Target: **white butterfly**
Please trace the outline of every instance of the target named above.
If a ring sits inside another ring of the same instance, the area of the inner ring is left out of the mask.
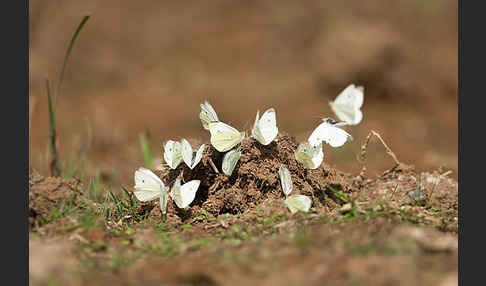
[[[167,213],[166,212],[167,202],[167,195],[169,188],[165,186],[161,179],[150,170],[142,167],[135,171],[135,179],[134,194],[138,200],[144,202],[153,200],[159,198],[160,200],[160,207],[163,214]]]
[[[183,158],[182,157],[182,151],[181,144],[182,143],[170,140],[165,143],[164,148],[164,159],[167,164],[173,169],[176,169],[178,165],[182,162]]]
[[[292,214],[296,213],[297,211],[301,211],[306,212],[310,209],[312,202],[310,198],[304,195],[294,195],[287,197],[285,201],[286,206],[287,206]]]
[[[221,152],[225,152],[231,149],[238,144],[243,140],[245,136],[245,132],[241,132],[234,128],[222,122],[210,122],[208,126],[209,126],[209,130],[211,134],[211,138],[210,141],[212,145],[217,151]]]
[[[209,128],[209,123],[212,122],[218,122],[219,120],[217,115],[213,107],[206,101],[203,103],[205,104],[201,104],[201,111],[199,115],[201,121],[204,128],[204,129],[208,130]]]
[[[236,150],[232,150],[228,152],[227,152],[223,158],[222,166],[222,170],[226,175],[231,176],[232,173],[237,163],[241,156],[241,152]]]
[[[305,142],[299,145],[295,153],[295,157],[297,161],[301,163],[308,168],[313,169],[318,168],[321,164],[323,160],[322,142],[318,145],[316,147],[312,147],[309,143]]]
[[[201,161],[205,145],[206,144],[202,144],[199,148],[197,152],[194,152],[190,144],[185,138],[181,139],[182,153],[182,157],[185,163],[191,170]]]
[[[293,188],[293,183],[292,183],[290,171],[283,165],[281,165],[278,172],[279,172],[282,189],[282,190],[286,197],[287,196],[290,194]]]
[[[349,125],[356,125],[361,122],[363,115],[360,109],[363,103],[364,99],[364,88],[361,86],[355,86],[354,84],[350,84],[337,96],[335,100],[330,102],[329,104],[331,108],[340,120],[344,122]]]
[[[276,113],[274,108],[270,108],[264,112],[261,118],[259,118],[259,111],[257,111],[255,122],[252,129],[252,136],[259,142],[263,145],[268,145],[274,140],[278,133],[278,129],[276,125]]]
[[[200,180],[192,180],[182,185],[180,180],[181,179],[177,178],[173,185],[170,193],[169,194],[179,208],[184,208],[190,205],[194,199],[197,191],[200,184]]]
[[[333,147],[339,147],[343,145],[348,139],[353,140],[352,136],[342,129],[336,127],[346,124],[343,122],[337,122],[330,118],[324,118],[322,123],[314,130],[308,139],[309,144],[314,147],[318,146],[320,144],[324,141],[328,144]]]
[[[298,211],[302,211],[306,212],[310,209],[312,202],[310,198],[304,195],[294,195],[288,196],[292,191],[293,187],[293,183],[292,183],[290,171],[282,164],[279,169],[280,181],[281,179],[282,190],[286,197],[284,204],[288,207],[292,214],[296,213]]]

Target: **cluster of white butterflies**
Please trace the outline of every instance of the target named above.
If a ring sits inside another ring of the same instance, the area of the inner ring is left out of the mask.
[[[295,159],[308,168],[315,169],[321,165],[324,157],[322,149],[323,141],[333,147],[339,147],[343,145],[349,140],[353,140],[352,136],[338,126],[355,125],[361,122],[363,116],[360,109],[363,103],[365,88],[351,84],[342,91],[333,102],[328,103],[340,121],[336,121],[331,118],[324,118],[322,123],[313,131],[307,141],[299,145],[295,153]],[[241,156],[239,149],[231,150],[236,146],[246,137],[246,133],[239,131],[235,128],[219,120],[217,113],[206,100],[201,106],[199,117],[204,129],[209,130],[211,136],[210,143],[218,152],[227,152],[223,158],[222,167],[223,172],[230,177]],[[164,214],[167,206],[168,190],[157,176],[148,169],[141,168],[135,172],[135,196],[141,201],[147,201],[160,198],[161,209]],[[176,169],[182,161],[192,170],[201,160],[206,144],[201,145],[197,151],[193,150],[189,142],[185,139],[181,139],[180,142],[169,140],[164,145],[164,160],[170,168]],[[276,113],[273,107],[264,112],[261,118],[258,110],[250,135],[262,145],[268,145],[278,136],[278,130],[276,122]],[[284,193],[287,197],[285,203],[292,213],[299,210],[306,211],[311,207],[311,201],[308,197],[301,195],[288,196],[293,188],[289,170],[282,166],[279,171]],[[179,208],[185,208],[193,201],[200,182],[199,180],[193,180],[182,185],[178,178],[169,194]]]
[[[191,204],[195,197],[200,184],[200,180],[193,180],[181,185],[181,180],[177,178],[169,193],[169,187],[166,187],[160,178],[150,170],[142,167],[140,167],[135,173],[135,182],[134,193],[137,199],[143,202],[150,201],[158,198],[160,201],[160,207],[162,214],[166,214],[168,198],[169,197],[174,201],[179,208],[185,208]]]
[[[190,144],[187,140],[183,138],[180,142],[175,141],[171,140],[167,141],[164,145],[164,159],[171,169],[176,169],[182,161],[192,170],[201,160],[205,146],[203,143],[195,153],[192,148]]]

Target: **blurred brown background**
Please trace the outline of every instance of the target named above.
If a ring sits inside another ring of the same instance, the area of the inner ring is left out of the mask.
[[[381,0],[353,1],[156,1],[32,0],[30,4],[30,166],[47,175],[48,114],[44,79],[48,77],[57,83],[67,45],[77,25],[87,12],[92,16],[81,32],[68,63],[57,113],[57,123],[61,156],[64,165],[74,164],[86,149],[86,171],[91,176],[98,171],[115,184],[133,185],[133,171],[143,164],[138,135],[147,128],[151,131],[154,153],[154,167],[161,162],[162,142],[169,139],[192,138],[209,141],[209,133],[202,128],[198,116],[200,109],[199,104],[206,99],[214,106],[221,120],[241,130],[251,128],[257,109],[276,108],[278,129],[295,136],[299,141],[305,140],[319,123],[321,117],[334,116],[328,105],[349,83],[365,86],[364,119],[360,125],[346,128],[356,140],[338,149],[324,146],[325,162],[346,171],[358,174],[360,167],[356,159],[360,146],[371,129],[378,131],[400,160],[427,171],[442,166],[454,171],[452,176],[457,178],[457,51],[457,1]],[[377,175],[394,164],[374,139],[368,150],[370,175]],[[90,129],[93,139],[88,147]]]

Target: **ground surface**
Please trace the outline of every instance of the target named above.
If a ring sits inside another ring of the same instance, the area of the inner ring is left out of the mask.
[[[193,203],[187,209],[177,209],[173,202],[169,201],[166,219],[162,218],[158,201],[139,203],[130,190],[120,194],[104,191],[96,181],[87,187],[75,179],[46,178],[34,171],[30,176],[30,276],[32,284],[65,285],[100,285],[110,282],[119,284],[170,285],[247,285],[252,283],[268,285],[322,285],[323,281],[331,285],[455,285],[457,278],[458,187],[456,181],[448,177],[449,171],[439,170],[429,173],[418,172],[412,167],[400,163],[377,178],[369,179],[365,171],[359,177],[344,173],[324,165],[311,171],[292,158],[297,145],[294,137],[279,135],[273,143],[264,147],[249,137],[241,143],[242,156],[231,176],[217,173],[210,164],[221,165],[221,154],[208,145],[200,164],[191,170],[183,164],[173,170],[166,165],[155,171],[169,187],[178,176],[186,182],[197,178],[201,183]],[[278,170],[283,163],[290,170],[295,192],[311,197],[313,207],[309,213],[290,214],[284,205]]]
[[[407,0],[390,2],[376,1],[279,1],[278,7],[265,2],[216,1],[211,5],[198,1],[145,1],[143,7],[135,2],[121,5],[118,1],[30,1],[30,166],[29,221],[31,226],[29,244],[31,285],[105,285],[112,282],[122,285],[200,285],[264,285],[405,285],[457,285],[457,1],[441,1],[434,4]],[[121,189],[133,191],[133,172],[144,163],[139,136],[148,128],[153,151],[152,169],[170,184],[178,173],[168,172],[162,161],[162,141],[186,138],[195,144],[209,143],[209,132],[201,128],[198,105],[207,98],[215,108],[220,118],[240,130],[250,130],[257,109],[275,108],[282,141],[266,151],[246,142],[248,156],[230,180],[214,173],[205,161],[194,173],[185,168],[184,179],[201,176],[205,180],[194,204],[186,212],[177,212],[170,203],[168,220],[162,224],[157,203],[137,203]],[[275,167],[283,161],[291,163],[285,152],[272,153],[281,148],[290,150],[307,138],[323,116],[334,116],[327,103],[351,82],[365,86],[364,117],[360,125],[345,128],[356,139],[340,148],[324,147],[324,163],[320,169],[306,173],[297,165],[291,166],[296,191],[313,197],[312,212],[291,215],[285,207]],[[44,78],[48,76],[56,86],[68,39],[86,11],[92,14],[71,55],[57,108],[58,143],[66,178],[50,178],[47,165],[48,117]],[[359,176],[362,165],[357,161],[361,145],[371,130],[378,131],[403,165],[397,166],[374,136],[367,147],[366,177]],[[419,189],[420,181],[427,197],[422,201],[414,201],[407,193]],[[251,173],[261,167],[268,172]],[[273,161],[258,161],[271,156]]]

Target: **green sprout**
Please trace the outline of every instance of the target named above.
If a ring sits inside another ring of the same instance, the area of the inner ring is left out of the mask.
[[[49,164],[51,176],[60,176],[62,172],[60,164],[59,155],[56,144],[56,140],[57,136],[55,122],[56,124],[56,115],[55,111],[59,96],[60,96],[60,91],[64,76],[64,74],[68,60],[75,42],[77,38],[79,33],[82,29],[90,17],[89,15],[84,16],[74,33],[67,50],[65,55],[57,88],[55,94],[52,94],[49,79],[46,79],[46,88],[48,100],[49,120],[49,145],[51,160]]]
[[[150,132],[147,128],[144,133],[139,133],[140,144],[143,156],[145,168],[151,169],[152,165],[152,154],[151,137]]]

